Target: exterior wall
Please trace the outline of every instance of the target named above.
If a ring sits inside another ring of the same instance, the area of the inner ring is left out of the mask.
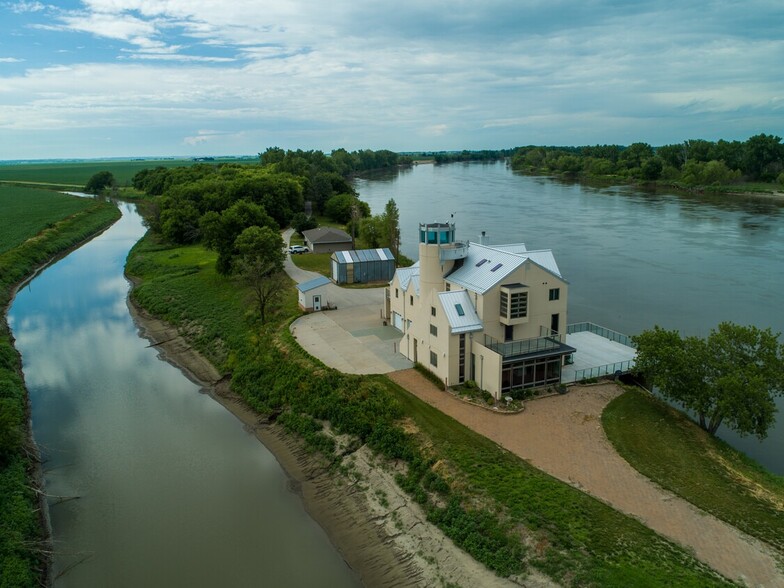
[[[495,399],[500,399],[502,356],[481,344],[481,340],[475,336],[471,348],[475,356],[475,370],[474,379],[480,387],[490,393]]]
[[[336,251],[352,250],[352,242],[350,241],[339,243],[313,243],[306,239],[305,242],[309,249],[314,253],[332,253]]]
[[[306,292],[298,291],[298,304],[301,309],[306,312],[314,312],[314,296],[321,296],[321,309],[326,308],[328,302],[326,298],[326,290],[322,287],[318,287]]]
[[[386,281],[388,282],[392,277],[395,271],[395,260],[387,260],[361,261],[350,263],[338,262],[333,258],[332,263],[333,270],[332,271],[333,277],[337,276],[336,280],[338,284],[349,283],[362,283]]]

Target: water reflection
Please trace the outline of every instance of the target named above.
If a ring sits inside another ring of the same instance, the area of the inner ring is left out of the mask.
[[[388,198],[395,198],[400,211],[402,253],[416,260],[418,222],[448,221],[453,210],[459,238],[475,240],[484,229],[493,243],[525,242],[529,249],[552,248],[564,277],[569,281],[569,322],[592,321],[631,335],[657,325],[692,335],[706,336],[719,322],[726,320],[784,331],[784,315],[780,308],[780,294],[784,289],[784,274],[779,267],[784,256],[784,202],[770,199],[638,189],[624,186],[607,187],[515,174],[502,163],[493,165],[417,166],[409,174],[381,183],[357,179],[360,197],[369,203],[374,214],[382,212]],[[761,445],[752,440],[738,441],[725,431],[721,434],[775,471],[784,473],[784,410],[768,440]],[[784,409],[784,398],[777,402]]]
[[[287,480],[273,456],[246,432],[235,418],[172,367],[158,359],[157,352],[139,338],[125,303],[128,286],[121,274],[128,250],[145,231],[131,206],[124,206],[124,216],[113,228],[42,273],[17,296],[9,315],[23,362],[32,405],[34,432],[45,459],[47,494],[80,499],[61,502],[52,498],[51,515],[55,538],[55,574],[66,571],[57,586],[146,586],[357,585],[355,577],[329,543],[323,531],[307,516],[299,499],[287,490]]]

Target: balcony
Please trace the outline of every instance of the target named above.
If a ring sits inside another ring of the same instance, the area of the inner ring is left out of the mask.
[[[552,334],[554,335],[513,341],[503,342],[499,341],[488,335],[484,335],[484,346],[501,355],[504,362],[515,359],[533,355],[565,355],[575,352],[574,348],[570,347],[564,343],[565,335],[559,334]]]
[[[453,260],[464,259],[468,254],[468,249],[469,245],[467,241],[457,241],[447,244],[443,244],[439,246],[439,253],[440,261],[443,262],[449,260]]]

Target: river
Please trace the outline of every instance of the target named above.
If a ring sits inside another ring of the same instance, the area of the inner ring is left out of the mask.
[[[17,294],[8,316],[22,359],[31,402],[34,435],[41,448],[54,537],[56,586],[189,586],[359,586],[359,582],[317,524],[307,514],[300,498],[287,487],[287,477],[272,454],[231,414],[160,357],[139,334],[127,307],[128,284],[123,275],[125,257],[145,230],[134,206],[122,204],[123,218],[97,238],[45,270]]]
[[[706,336],[719,322],[730,321],[784,332],[784,312],[780,306],[784,289],[784,203],[773,199],[724,196],[680,195],[665,191],[649,192],[628,186],[604,188],[515,174],[503,162],[419,166],[356,180],[361,199],[369,203],[373,214],[380,214],[389,198],[394,198],[399,209],[403,253],[416,260],[418,223],[454,220],[458,238],[476,241],[483,230],[494,244],[524,242],[529,249],[552,249],[563,275],[569,282],[569,323],[589,321],[632,335],[657,325],[689,335]],[[778,474],[784,473],[784,399],[780,398],[777,424],[762,443],[751,437],[742,438],[722,426],[718,435]]]

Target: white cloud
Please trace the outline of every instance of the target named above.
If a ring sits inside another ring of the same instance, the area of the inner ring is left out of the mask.
[[[722,133],[715,116],[734,113],[726,128],[737,135],[744,113],[754,111],[748,125],[758,125],[760,115],[784,127],[781,104],[784,84],[776,74],[784,65],[784,43],[763,25],[782,13],[776,4],[750,3],[742,8],[715,1],[701,8],[608,2],[520,2],[501,0],[486,3],[402,0],[398,3],[301,0],[286,2],[239,0],[229,3],[212,0],[87,0],[79,11],[41,11],[47,18],[36,25],[75,37],[84,50],[29,67],[25,74],[0,74],[0,128],[7,130],[115,129],[130,134],[167,133],[167,150],[204,146],[215,150],[269,137],[288,137],[290,146],[338,147],[333,141],[349,139],[352,147],[429,148],[434,141],[446,148],[471,147],[470,141],[503,147],[529,141],[521,133],[534,133],[551,143],[658,141],[669,132],[672,141],[681,140],[682,117],[712,133]],[[90,55],[93,63],[75,63],[79,55]],[[211,131],[193,132],[194,120]],[[53,63],[68,63],[67,68],[49,67]]]
[[[10,57],[0,57],[0,63],[19,63],[24,61],[23,59]]]

